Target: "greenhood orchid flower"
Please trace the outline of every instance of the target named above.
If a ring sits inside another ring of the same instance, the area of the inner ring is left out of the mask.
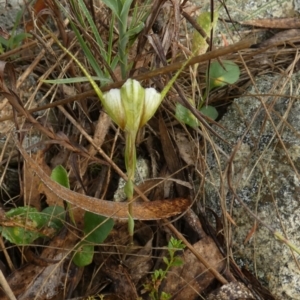
[[[113,89],[103,95],[103,105],[107,113],[112,119],[125,133],[126,142],[125,151],[125,162],[128,178],[127,182],[124,189],[128,202],[128,211],[129,219],[128,226],[131,243],[133,243],[134,224],[133,217],[133,208],[132,204],[133,192],[133,184],[136,166],[136,150],[135,146],[136,138],[139,129],[147,123],[149,119],[153,116],[160,104],[163,98],[154,88],[143,88],[137,80],[128,79],[120,89]]]
[[[149,119],[153,116],[163,99],[171,88],[181,72],[185,68],[189,61],[189,60],[182,64],[182,65],[176,73],[165,86],[161,93],[158,93],[154,88],[143,88],[137,80],[128,79],[120,89],[113,89],[104,94],[88,72],[76,57],[58,41],[56,37],[49,32],[48,32],[57,43],[78,65],[88,79],[107,112],[112,119],[121,129],[125,131],[126,142],[125,153],[125,162],[127,171],[128,179],[127,183],[124,189],[128,199],[128,215],[129,219],[128,224],[130,239],[130,243],[133,243],[134,224],[133,215],[133,208],[132,204],[133,196],[133,184],[136,162],[136,151],[135,146],[136,136],[139,129],[146,124]]]
[[[103,105],[107,113],[112,119],[122,130],[130,132],[137,132],[141,127],[145,125],[154,114],[159,106],[162,100],[161,94],[157,92],[154,88],[143,88],[137,80],[128,79],[120,89],[112,89],[108,92],[104,94],[104,98]]]

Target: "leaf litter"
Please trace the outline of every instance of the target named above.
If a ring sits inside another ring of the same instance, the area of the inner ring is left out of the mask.
[[[76,245],[82,237],[80,225],[76,228],[66,223],[64,229],[50,241],[39,241],[33,245],[17,248],[5,241],[6,255],[19,257],[14,263],[17,271],[9,270],[6,279],[18,299],[71,299],[72,292],[81,290],[80,298],[98,294],[114,295],[120,299],[136,299],[141,295],[142,285],[147,280],[155,265],[159,265],[170,231],[180,237],[180,231],[184,232],[192,245],[193,251],[200,253],[208,268],[201,264],[188,249],[182,255],[184,263],[182,267],[174,267],[159,289],[172,293],[177,300],[187,295],[194,300],[199,294],[206,295],[212,290],[217,294],[215,277],[224,287],[231,284],[234,293],[238,294],[242,284],[233,283],[236,279],[248,281],[241,273],[232,272],[225,268],[228,256],[220,245],[205,233],[200,224],[193,233],[189,231],[185,232],[183,228],[194,227],[198,217],[187,217],[190,210],[189,205],[184,199],[189,198],[196,199],[197,188],[191,189],[195,182],[191,179],[196,173],[200,180],[200,192],[203,184],[207,166],[202,152],[211,141],[209,136],[210,120],[205,123],[203,117],[198,114],[199,119],[206,125],[192,132],[181,126],[174,119],[174,100],[178,96],[173,91],[164,103],[160,112],[149,124],[146,136],[152,134],[156,145],[156,164],[160,170],[159,179],[169,175],[174,179],[166,194],[169,199],[177,197],[178,201],[156,201],[163,197],[161,192],[156,192],[158,179],[136,191],[141,199],[145,199],[144,190],[150,188],[153,195],[161,195],[154,198],[157,207],[151,206],[148,217],[145,209],[152,205],[139,204],[141,208],[137,215],[139,220],[150,220],[150,212],[162,221],[149,223],[140,222],[136,230],[135,246],[129,253],[126,249],[128,241],[125,222],[119,221],[103,245],[98,245],[92,265],[83,269],[76,268],[71,261]],[[55,99],[51,107],[65,103],[65,110],[59,108],[54,111],[56,120],[59,124],[59,132],[49,125],[45,125],[31,112],[45,110],[48,105],[33,109],[26,108],[18,96],[13,69],[9,66],[8,75],[5,65],[0,73],[1,87],[7,100],[4,104],[5,108],[11,103],[14,110],[16,131],[12,128],[12,133],[15,137],[16,144],[24,159],[19,161],[20,165],[24,164],[23,193],[19,197],[39,209],[44,205],[42,194],[46,197],[46,204],[63,205],[62,199],[67,201],[76,197],[75,206],[103,213],[103,207],[93,200],[96,192],[93,186],[99,185],[98,195],[103,199],[111,199],[118,176],[125,176],[121,169],[115,167],[115,162],[121,165],[122,157],[122,140],[117,130],[103,115],[98,113],[99,104],[88,84],[80,86],[78,94],[64,100],[66,92],[58,87],[54,89],[50,98]],[[257,49],[247,47],[240,51],[243,61],[236,53],[237,49],[232,47],[214,52],[216,56],[207,55],[192,63],[199,63],[199,78],[205,77],[206,60],[223,54],[241,66],[242,73],[238,82],[232,86],[217,90],[210,95],[209,102],[217,106],[230,103],[232,98],[244,91],[249,80],[249,71],[243,67],[245,62],[252,71],[253,76],[270,69],[283,68],[292,60],[296,49],[285,45],[282,39],[277,39],[277,48],[264,51],[258,43]],[[179,68],[176,57],[184,57],[187,53],[179,51],[188,45],[172,43],[174,39],[180,36],[179,14],[182,9],[194,13],[193,8],[180,7],[176,1],[156,1],[152,5],[159,10],[165,2],[172,23],[162,22],[162,47],[165,57],[172,60],[171,65],[158,71],[136,75],[149,82],[154,82],[159,89],[167,80],[164,75]],[[48,165],[50,157],[63,151],[63,146],[70,153],[76,153],[77,172],[72,166],[67,154],[65,165],[70,171],[70,180],[75,192],[64,189],[50,182]],[[144,37],[150,32],[150,26],[146,26],[138,40],[137,51],[130,54],[135,64],[146,68],[150,64],[155,70],[161,67],[158,58],[151,55],[151,45]],[[28,148],[20,143],[29,130],[21,124],[25,121],[46,137],[44,144],[38,154],[38,162],[27,154]],[[53,57],[44,49],[43,55],[39,56],[22,75],[21,81],[32,72],[40,76],[47,73],[45,65],[53,63]],[[47,44],[47,36],[39,36],[45,42],[42,46],[38,40],[28,42],[12,52],[4,53],[0,58],[5,60],[11,55],[21,55],[19,61],[28,64],[29,59],[24,55],[24,51],[36,51],[36,45],[43,47]],[[56,75],[62,76],[67,71],[62,69],[63,63],[69,63],[69,74],[77,76],[77,71],[72,62],[62,55],[54,71]],[[191,94],[190,74],[184,70],[178,82],[184,94]],[[176,228],[164,218],[185,212],[188,208],[186,216],[178,217]],[[260,299],[259,292],[255,291],[256,283],[252,283],[253,291],[243,293],[250,299]],[[34,252],[32,262],[21,256],[28,249]],[[105,159],[107,167],[103,178],[99,177],[99,169]],[[47,93],[48,85],[39,83],[38,88]],[[155,23],[158,16],[150,13],[149,18]],[[62,25],[61,14],[54,10],[53,14],[59,18]],[[205,89],[201,79],[198,83],[200,90]],[[4,207],[9,210],[12,203],[8,202]],[[75,217],[78,226],[82,216]],[[8,80],[13,84],[9,87],[4,83]],[[195,208],[202,208],[200,203],[196,203]],[[117,212],[115,207],[109,216]],[[78,183],[78,177],[82,179],[82,184]],[[103,23],[110,18],[107,14]],[[75,98],[79,104],[73,105]],[[102,147],[108,155],[103,155]],[[85,189],[89,197],[83,195]],[[153,75],[160,76],[158,81]],[[3,293],[0,299],[6,299]],[[6,117],[1,116],[2,123]],[[88,139],[86,135],[94,136]],[[18,68],[17,60],[14,64]],[[115,85],[122,85],[116,81]]]

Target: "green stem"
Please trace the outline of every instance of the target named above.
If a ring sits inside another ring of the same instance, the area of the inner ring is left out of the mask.
[[[133,202],[132,204],[133,198],[133,184],[135,175],[136,163],[136,149],[135,145],[136,137],[137,132],[131,132],[125,131],[125,140],[126,138],[125,145],[126,143],[125,150],[125,163],[127,172],[128,180],[124,188],[128,203],[128,216],[129,214],[128,223],[128,228],[130,239],[130,244],[133,245],[134,224],[133,213]]]
[[[118,24],[119,24],[118,28],[119,32],[119,40],[118,51],[120,59],[121,71],[122,75],[122,79],[125,79],[127,76],[127,47],[129,39],[128,36],[127,32],[128,22],[128,17],[130,5],[129,5],[132,1],[132,0],[123,1],[121,0],[121,11],[119,11],[120,14]],[[129,3],[125,3],[128,2],[129,1]]]

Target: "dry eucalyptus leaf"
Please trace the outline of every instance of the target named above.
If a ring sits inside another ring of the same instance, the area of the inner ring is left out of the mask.
[[[178,149],[181,157],[186,164],[191,165],[195,165],[196,157],[196,148],[195,143],[189,140],[184,133],[180,132],[176,133],[176,140]]]

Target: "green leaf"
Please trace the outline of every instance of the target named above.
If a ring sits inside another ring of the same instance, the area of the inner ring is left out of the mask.
[[[160,277],[161,279],[164,273],[165,272],[161,269],[157,270],[155,270],[153,274],[153,278],[156,280],[160,279]]]
[[[170,263],[168,258],[167,257],[163,257],[163,262],[168,266]]]
[[[53,169],[51,173],[50,178],[61,185],[69,189],[70,187],[68,176],[67,172],[63,166],[59,165]],[[70,218],[74,225],[75,224],[76,224],[73,211],[72,209],[72,205],[69,203],[67,203],[67,205],[69,212]]]
[[[167,300],[171,299],[172,295],[168,293],[162,291],[160,296],[160,300]]]
[[[175,116],[177,119],[179,121],[193,128],[194,128],[198,127],[198,123],[199,124],[197,119],[188,108],[185,107],[179,103],[176,104]]]
[[[174,249],[178,250],[183,249],[186,247],[181,240],[176,239],[173,237],[171,237],[168,243],[168,250]]]
[[[59,230],[63,227],[63,223],[65,218],[65,211],[63,207],[59,206],[49,206],[42,211],[42,215],[44,215],[45,224],[47,224],[47,228],[48,227],[52,228],[58,231]]]
[[[79,246],[76,253],[73,258],[73,262],[79,267],[83,267],[88,265],[92,263],[93,258],[94,254],[94,246],[89,244],[83,243],[79,245]]]
[[[35,208],[26,206],[27,207],[20,207],[12,209],[5,214],[7,218],[13,223],[20,224],[20,226],[6,227],[2,226],[2,236],[6,239],[15,244],[19,245],[23,245],[30,244],[39,237],[43,235],[38,232],[38,229],[44,225],[44,220],[40,213]]]
[[[70,188],[68,176],[67,172],[63,166],[59,165],[52,170],[52,172],[50,178],[61,185],[69,189]]]
[[[105,77],[103,74],[103,73],[98,62],[93,54],[90,49],[90,47],[86,42],[85,40],[81,35],[79,31],[76,27],[74,23],[70,21],[70,24],[76,36],[81,47],[85,54],[85,55],[89,62],[91,66],[92,67],[99,78]],[[72,56],[72,57],[75,61],[74,56]],[[84,74],[88,77],[92,75],[87,76],[87,74]]]
[[[5,39],[1,36],[0,37],[0,44],[4,46],[5,47],[9,46],[8,45],[9,40]]]
[[[238,66],[238,65],[231,61],[225,60],[223,62],[222,60],[222,65],[217,61],[211,63],[210,67],[209,78],[209,89],[212,90],[213,88],[225,86],[226,85],[235,83],[239,78],[240,76],[240,70]]]
[[[129,38],[136,35],[140,32],[141,32],[144,27],[144,23],[140,23],[134,27],[129,29],[126,33],[126,34],[128,37]]]
[[[32,35],[25,33],[21,33],[17,34],[13,36],[12,35],[8,42],[8,47],[11,49],[13,49],[20,45],[22,41],[26,39],[28,37],[32,37]]]
[[[84,228],[83,230],[85,234],[86,235],[85,240],[90,242],[92,243],[99,244],[103,243],[103,242],[111,231],[114,225],[114,223],[113,219],[98,215],[91,212],[85,212],[84,219]]]
[[[13,36],[15,32],[20,24],[22,18],[24,14],[22,13],[24,13],[24,9],[19,11],[18,11],[16,16],[13,28],[11,32],[11,33]]]
[[[41,212],[37,211],[35,208],[26,206],[27,207],[19,207],[11,210],[6,213],[6,218],[13,224],[14,222],[17,226],[9,227],[1,227],[3,237],[15,244],[20,245],[25,245],[33,243],[37,238],[45,236],[39,232],[39,229],[46,226],[55,229],[56,231],[62,228],[64,215],[64,209],[61,207],[49,207],[45,209]]]
[[[14,227],[2,227],[2,236],[9,241],[17,245],[27,245],[31,244],[38,238],[42,235],[36,231],[31,231],[27,229],[20,227],[16,226]]]
[[[82,11],[84,16],[86,17],[91,28],[94,36],[100,49],[104,50],[105,48],[104,43],[99,33],[99,31],[97,28],[96,24],[95,24],[93,19],[83,0],[77,0],[80,8],[81,8]],[[104,55],[105,58],[105,52],[101,54]]]
[[[19,222],[24,222],[27,220],[29,220],[33,222],[31,225],[37,228],[39,228],[44,225],[44,220],[42,215],[38,212],[36,208],[27,206],[23,206],[25,207],[19,207],[6,212],[6,217],[10,218],[12,221],[15,220]]]
[[[218,116],[218,112],[215,107],[209,106],[205,106],[200,109],[200,110],[204,115],[212,119],[212,120],[216,120]]]
[[[215,11],[214,14],[213,23],[211,23],[211,13],[209,12],[204,12],[199,15],[196,20],[198,24],[203,30],[206,34],[208,36],[210,35],[211,29],[215,30],[218,19],[218,15],[219,15],[217,11]],[[209,46],[206,41],[206,38],[202,37],[202,35],[196,30],[194,30],[192,38],[192,49],[193,55],[200,55],[205,53]]]
[[[177,256],[175,257],[174,258],[172,262],[172,266],[181,266],[183,263],[183,259],[182,261],[181,257]]]
[[[104,2],[106,6],[108,6],[117,17],[120,18],[121,8],[122,10],[121,5],[122,5],[119,0],[115,1],[107,0],[102,0],[103,4]]]

